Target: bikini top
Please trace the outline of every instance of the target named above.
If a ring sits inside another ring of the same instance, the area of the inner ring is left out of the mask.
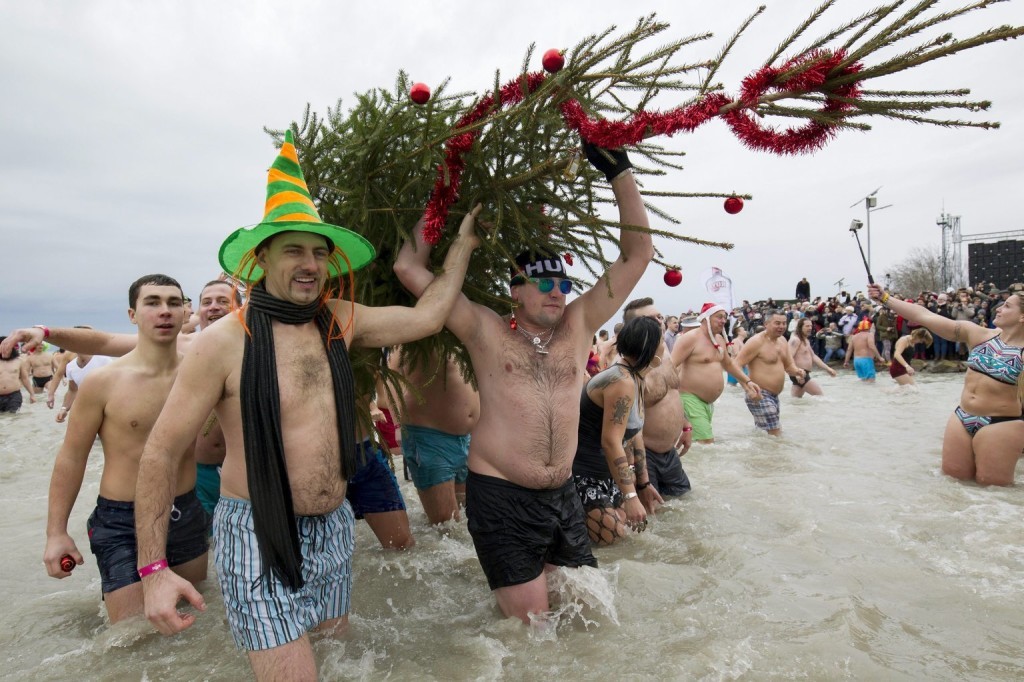
[[[973,347],[970,352],[967,361],[967,366],[971,369],[1003,383],[1015,385],[1024,369],[1024,360],[1022,356],[1023,348],[1006,344],[997,335]]]

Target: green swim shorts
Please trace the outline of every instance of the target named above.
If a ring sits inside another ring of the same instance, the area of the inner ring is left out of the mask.
[[[712,404],[707,403],[697,396],[689,393],[680,393],[681,402],[687,418],[690,422],[693,428],[692,436],[694,441],[705,441],[713,439],[712,420],[714,409]]]

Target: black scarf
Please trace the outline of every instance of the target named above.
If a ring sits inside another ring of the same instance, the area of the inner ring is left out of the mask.
[[[281,433],[281,409],[272,320],[294,325],[307,323],[315,319],[327,352],[335,401],[342,478],[347,480],[355,471],[354,380],[344,340],[327,341],[332,315],[329,307],[317,301],[305,306],[299,306],[274,297],[267,292],[263,282],[250,289],[246,322],[250,332],[245,339],[240,386],[240,402],[248,486],[251,501],[255,533],[263,565],[264,579],[270,570],[288,588],[295,590],[303,587],[302,560]]]

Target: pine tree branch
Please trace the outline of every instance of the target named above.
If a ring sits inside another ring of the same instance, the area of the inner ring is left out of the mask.
[[[770,57],[764,62],[764,66],[770,66],[816,21],[835,3],[835,0],[826,0],[816,9],[788,36],[780,43]]]
[[[766,5],[761,5],[744,21],[725,44],[713,61],[715,67],[711,68],[702,83],[699,92],[700,96],[710,91],[710,85],[721,64],[740,37],[758,16],[763,13],[766,8]]]

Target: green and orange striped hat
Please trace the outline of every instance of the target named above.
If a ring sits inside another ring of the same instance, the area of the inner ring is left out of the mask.
[[[292,231],[307,232],[323,236],[345,253],[352,270],[357,270],[371,262],[376,255],[373,246],[362,236],[348,229],[324,223],[313,203],[299,163],[291,129],[287,131],[279,153],[268,173],[267,194],[263,221],[253,226],[240,228],[231,234],[220,247],[219,260],[224,272],[236,274],[246,254],[265,240],[280,233]],[[239,273],[250,281],[255,281],[263,275],[262,269],[257,264],[251,272]],[[329,265],[329,275],[335,277],[348,272],[349,267],[341,260],[339,269]]]

